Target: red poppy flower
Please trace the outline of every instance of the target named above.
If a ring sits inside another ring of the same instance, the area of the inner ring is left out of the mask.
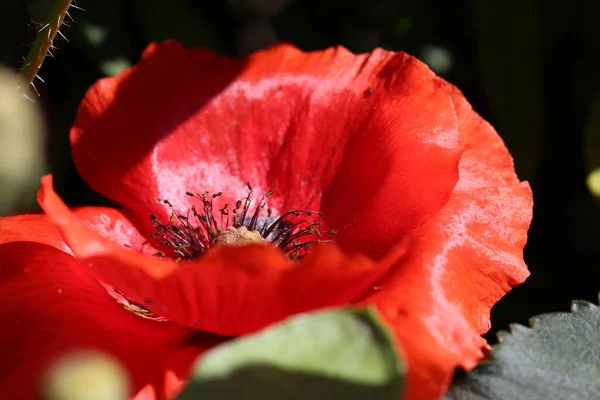
[[[82,176],[93,189],[122,205],[123,209],[88,207],[70,210],[52,190],[51,176],[43,179],[38,201],[46,213],[0,219],[0,256],[3,264],[0,287],[0,314],[5,333],[0,344],[0,393],[10,399],[30,398],[42,371],[59,353],[79,347],[95,347],[117,357],[130,372],[134,389],[161,396],[186,374],[191,362],[200,352],[226,338],[248,334],[295,313],[347,304],[375,304],[394,331],[408,363],[407,399],[437,399],[446,387],[456,366],[471,368],[481,357],[485,341],[479,336],[489,328],[489,309],[501,296],[529,275],[521,256],[531,215],[530,186],[517,180],[510,155],[492,127],[476,114],[458,90],[432,73],[424,64],[406,54],[377,50],[368,55],[354,55],[342,48],[307,53],[283,44],[236,61],[205,50],[188,50],[173,41],[150,46],[137,66],[95,84],[86,95],[71,133],[73,157]]]

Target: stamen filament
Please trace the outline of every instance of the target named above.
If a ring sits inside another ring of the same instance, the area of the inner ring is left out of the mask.
[[[150,216],[155,232],[148,237],[161,240],[156,247],[168,247],[179,258],[175,260],[198,258],[218,242],[231,243],[231,237],[243,237],[244,232],[254,235],[257,239],[261,238],[278,248],[293,259],[300,259],[312,244],[330,242],[334,241],[318,239],[302,242],[301,238],[308,236],[323,237],[323,232],[316,227],[321,225],[321,221],[312,221],[304,218],[298,221],[292,221],[302,215],[309,217],[316,213],[323,221],[325,217],[321,212],[307,209],[289,210],[272,222],[273,212],[271,208],[267,208],[265,219],[259,229],[259,222],[261,214],[267,205],[267,200],[273,193],[272,189],[265,193],[251,213],[253,187],[247,183],[248,193],[245,198],[236,201],[234,209],[230,209],[229,203],[225,203],[223,207],[216,209],[220,216],[218,220],[215,214],[214,199],[219,198],[223,192],[218,192],[211,195],[207,192],[199,193],[185,192],[186,196],[198,199],[202,204],[201,211],[194,206],[184,215],[175,209],[168,200],[159,200],[158,202],[167,206],[170,210],[169,224],[162,224],[155,215]],[[232,236],[232,229],[248,229],[240,232],[241,236]],[[325,230],[324,234],[331,235],[336,234],[336,230]],[[218,240],[224,234],[229,235],[227,240]],[[163,258],[164,253],[159,251],[155,255]]]

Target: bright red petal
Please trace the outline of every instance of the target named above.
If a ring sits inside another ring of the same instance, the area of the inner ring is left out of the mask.
[[[294,262],[276,248],[266,245],[216,248],[197,261],[179,263],[130,251],[99,235],[90,229],[73,213],[68,209],[52,189],[51,180],[47,176],[39,193],[40,205],[54,222],[76,257],[82,259],[85,265],[94,271],[99,279],[123,292],[130,298],[171,321],[200,330],[226,336],[237,336],[253,332],[290,315],[319,308],[347,304],[357,299],[388,271],[389,267],[402,255],[404,249],[400,244],[381,262],[377,264],[362,255],[347,255],[335,246],[318,245],[300,262]]]
[[[366,298],[363,302],[376,304],[388,322],[392,325],[407,356],[409,368],[408,399],[436,399],[443,393],[456,367],[472,368],[483,355],[481,349],[486,342],[479,336],[490,328],[489,310],[512,287],[524,281],[528,273],[522,257],[522,249],[526,241],[526,233],[531,217],[531,193],[527,183],[497,188],[477,189],[472,192],[456,192],[439,216],[412,232],[409,252],[390,277],[378,285],[379,290]]]
[[[184,213],[193,202],[184,192],[221,191],[230,203],[245,195],[245,182],[251,182],[257,192],[276,191],[268,203],[279,215],[292,208],[308,208],[326,211],[330,227],[340,230],[337,240],[342,246],[378,255],[404,232],[424,222],[445,204],[456,182],[460,152],[456,117],[450,96],[440,88],[443,84],[425,65],[405,54],[378,50],[369,55],[354,55],[342,48],[305,53],[289,45],[280,45],[239,60],[224,58],[205,50],[188,50],[173,41],[150,46],[140,64],[115,77],[99,81],[86,95],[71,133],[74,159],[84,179],[95,189],[134,211],[147,220],[152,213],[166,220],[169,216],[166,208],[157,204],[156,199],[167,199]]]
[[[519,180],[514,169],[513,159],[505,145],[492,126],[474,111],[471,106],[458,89],[450,85],[446,85],[452,97],[459,123],[460,140],[464,149],[464,153],[459,165],[460,178],[455,190],[460,191],[481,188],[517,184]]]
[[[92,222],[94,218],[87,218],[92,221],[89,225],[73,211],[67,207],[54,190],[52,186],[52,175],[45,175],[41,181],[42,185],[38,193],[38,203],[55,226],[74,255],[79,258],[88,258],[100,255],[113,254],[125,259],[140,259],[148,261],[145,265],[145,271],[157,279],[168,275],[177,269],[175,263],[163,261],[153,257],[147,257],[142,253],[135,251],[135,246],[122,246],[115,238],[121,237],[127,240],[121,229],[107,229],[107,233],[102,231],[105,225]],[[114,227],[111,219],[107,219],[108,225]],[[136,243],[135,237],[131,242]],[[110,280],[104,282],[110,284]]]
[[[0,343],[0,397],[8,399],[33,399],[38,394],[40,381],[48,365],[60,355],[66,352],[89,348],[101,350],[117,358],[130,373],[134,391],[138,391],[147,384],[155,385],[159,394],[163,391],[165,370],[172,368],[178,369],[181,374],[188,366],[170,365],[169,360],[192,344],[192,335],[189,330],[167,322],[157,322],[144,319],[125,310],[115,302],[89,273],[79,260],[50,246],[25,242],[15,242],[0,245],[0,257],[3,261],[0,273],[0,319],[4,325]]]
[[[518,182],[509,153],[492,127],[474,112],[458,90],[448,87],[452,94],[457,111],[464,153],[460,166],[460,179],[450,200],[438,215],[411,233],[408,253],[385,280],[378,284],[378,291],[365,298],[364,302],[376,304],[395,331],[406,353],[409,368],[407,400],[439,398],[447,387],[457,366],[470,369],[483,357],[482,348],[487,344],[480,335],[490,328],[489,312],[492,306],[512,287],[524,281],[528,275],[522,252],[532,214],[532,199],[529,184]]]
[[[131,212],[104,207],[80,207],[72,211],[83,224],[102,236],[119,245],[145,254],[153,254],[157,251],[149,244],[147,239],[140,233],[132,222],[136,217]],[[31,242],[49,245],[72,255],[71,250],[65,243],[59,232],[46,214],[25,214],[8,217],[0,217],[0,244],[15,242]],[[51,176],[45,178],[51,183]]]
[[[65,244],[59,233],[55,227],[45,214],[25,214],[16,216],[4,217],[0,217],[0,245],[5,243],[26,241],[49,245],[66,252],[71,252]]]
[[[388,271],[389,264],[382,263],[378,265],[363,256],[348,256],[334,246],[316,246],[301,263],[292,262],[278,250],[269,246],[254,245],[250,246],[215,250],[201,260],[191,263],[180,263],[178,269],[170,275],[160,279],[155,278],[145,271],[153,260],[147,256],[134,259],[112,255],[98,256],[86,259],[87,264],[98,270],[101,277],[126,293],[130,297],[170,320],[193,328],[226,336],[241,336],[258,330],[294,314],[326,307],[348,304],[357,299]]]
[[[138,222],[137,216],[126,210],[119,210],[107,207],[83,207],[73,210],[73,213],[88,227],[101,236],[110,240],[116,244],[140,253],[152,255],[157,251],[148,241],[145,235],[141,234],[138,229],[142,224]]]
[[[147,385],[132,398],[131,400],[157,400],[157,397],[154,390],[153,386],[149,385]]]

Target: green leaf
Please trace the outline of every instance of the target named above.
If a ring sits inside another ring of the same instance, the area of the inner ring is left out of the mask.
[[[405,368],[398,358],[392,339],[372,310],[341,309],[298,315],[256,334],[229,342],[207,353],[198,360],[195,366],[192,381],[177,399],[181,400],[200,399],[204,400],[245,398],[266,400],[275,399],[324,399],[382,399],[399,400]]]
[[[454,385],[445,397],[446,400],[565,400],[600,399],[600,307],[584,301],[574,301],[570,313],[555,313],[543,314],[531,319],[531,328],[520,325],[512,325],[510,333],[506,332],[499,334],[500,344],[494,347],[492,360],[483,362]]]

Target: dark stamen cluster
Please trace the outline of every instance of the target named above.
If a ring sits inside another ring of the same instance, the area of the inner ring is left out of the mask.
[[[322,237],[323,233],[332,235],[337,232],[333,230],[327,230],[323,232],[319,229],[321,222],[307,220],[316,213],[323,221],[325,216],[320,212],[302,209],[296,210],[290,210],[276,219],[273,218],[271,209],[267,207],[266,201],[274,193],[270,190],[262,196],[257,206],[251,211],[253,187],[248,183],[248,193],[245,198],[237,201],[232,208],[227,202],[223,207],[215,209],[214,200],[221,196],[222,192],[211,194],[205,192],[201,194],[186,192],[187,196],[198,198],[202,204],[202,208],[198,209],[194,206],[184,215],[177,211],[168,200],[158,200],[162,204],[168,206],[171,212],[169,222],[165,224],[152,214],[151,218],[155,231],[148,237],[162,240],[158,245],[170,248],[175,254],[176,260],[197,258],[210,249],[215,243],[223,231],[229,227],[240,228],[245,227],[250,231],[255,231],[265,240],[280,249],[292,259],[300,259],[309,249],[311,244],[326,242],[333,242],[333,240],[302,240],[309,236],[316,235]],[[258,222],[262,214],[265,218],[262,223]],[[157,256],[164,256],[163,252],[157,252]],[[263,213],[266,206],[266,215]]]

